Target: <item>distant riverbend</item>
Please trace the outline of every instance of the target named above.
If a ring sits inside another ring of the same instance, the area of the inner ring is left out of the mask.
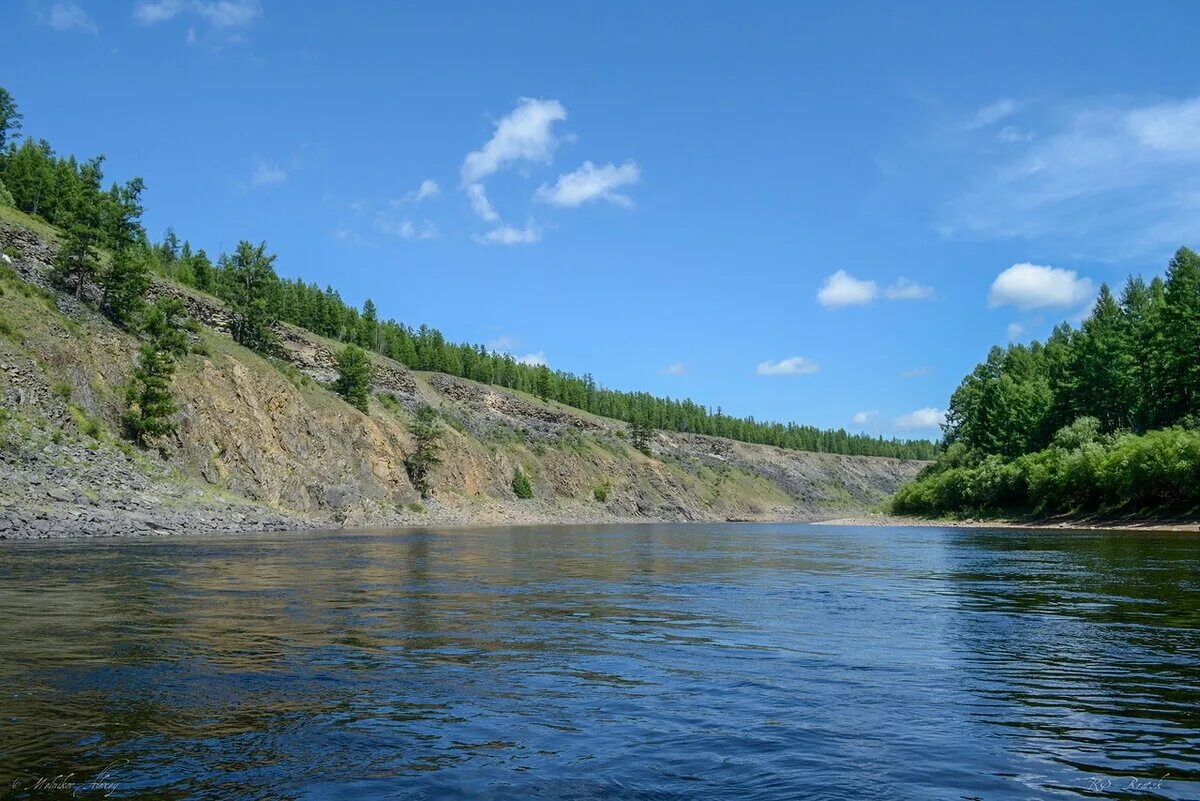
[[[1189,534],[781,524],[656,524],[375,531],[0,544],[0,680],[1,796],[26,799],[55,797],[292,799],[375,798],[869,799],[1194,798],[1200,796],[1200,540]]]

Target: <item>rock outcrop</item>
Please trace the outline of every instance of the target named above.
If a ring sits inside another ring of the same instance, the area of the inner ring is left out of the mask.
[[[291,326],[278,326],[280,348],[272,360],[247,351],[226,337],[230,316],[217,299],[156,278],[151,293],[181,296],[191,315],[204,325],[203,350],[181,361],[172,386],[180,408],[177,431],[154,451],[136,451],[118,437],[123,395],[138,343],[74,298],[49,291],[44,277],[56,245],[26,228],[0,223],[0,248],[10,269],[0,287],[0,538],[442,523],[797,519],[866,508],[881,501],[922,466],[919,462],[798,452],[696,435],[655,432],[650,457],[629,447],[625,424],[508,390],[442,374],[416,373],[386,358],[371,356],[376,397],[365,415],[330,391],[340,345]],[[413,411],[422,402],[435,406],[445,420],[442,462],[434,471],[432,497],[420,499],[405,470]],[[518,466],[533,479],[535,498],[519,501],[510,486]]]

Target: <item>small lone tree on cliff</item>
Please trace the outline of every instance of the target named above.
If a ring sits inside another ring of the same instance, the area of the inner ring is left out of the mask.
[[[364,413],[368,411],[369,398],[372,388],[371,364],[368,356],[364,350],[356,345],[350,343],[337,356],[339,375],[335,386],[337,392],[351,404]]]
[[[430,492],[429,475],[431,469],[441,462],[440,456],[442,429],[437,411],[427,404],[422,404],[418,409],[411,431],[416,444],[414,451],[406,457],[405,464],[410,480],[423,498],[427,498]]]

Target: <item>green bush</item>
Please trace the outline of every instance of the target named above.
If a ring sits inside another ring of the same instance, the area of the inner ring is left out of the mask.
[[[11,194],[5,186],[2,180],[0,180],[0,207],[13,207],[15,204],[14,200]]]
[[[609,496],[610,488],[608,484],[603,484],[595,487],[593,492],[594,498],[597,502],[603,503],[607,501]]]
[[[1128,433],[1101,435],[1096,420],[1083,418],[1057,432],[1049,448],[1008,461],[996,456],[976,460],[961,453],[953,455],[955,466],[934,465],[900,488],[891,502],[894,513],[915,515],[982,514],[1019,511],[1040,513],[1101,512],[1145,510],[1189,511],[1200,507],[1200,432],[1178,427],[1158,430],[1139,435]]]
[[[534,491],[529,479],[519,466],[514,471],[512,482],[512,489],[515,495],[520,499],[531,499],[534,495]]]

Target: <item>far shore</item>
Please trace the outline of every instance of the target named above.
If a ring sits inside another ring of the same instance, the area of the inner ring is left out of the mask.
[[[1194,518],[1180,519],[1159,519],[1136,517],[1116,517],[1017,519],[988,519],[984,518],[950,519],[934,519],[893,515],[884,513],[869,513],[818,521],[823,525],[850,526],[908,526],[974,528],[990,528],[1064,530],[1166,531],[1175,532],[1200,532],[1200,520]]]

